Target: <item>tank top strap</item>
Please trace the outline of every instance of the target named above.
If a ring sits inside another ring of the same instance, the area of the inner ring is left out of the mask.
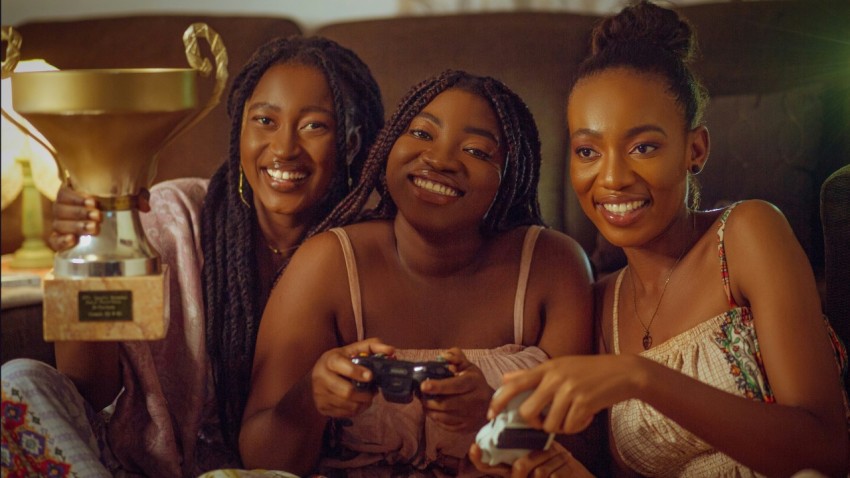
[[[333,228],[329,230],[336,235],[339,241],[343,251],[348,279],[351,299],[355,322],[358,342],[365,339],[364,332],[362,310],[361,293],[359,285],[359,277],[353,249],[350,239],[345,231],[341,228]]]
[[[619,355],[620,352],[619,345],[618,316],[618,308],[620,288],[627,267],[620,271],[615,282],[614,298],[613,305],[612,323],[613,347],[615,355]]]
[[[724,240],[725,228],[728,218],[732,211],[741,202],[736,202],[729,206],[720,216],[717,232],[718,255],[720,263],[721,273],[721,277],[725,294],[730,307],[734,308],[738,306],[731,293],[728,265],[725,250],[725,244]]]
[[[524,240],[522,249],[520,267],[515,299],[514,308],[514,340],[516,345],[522,345],[523,341],[524,319],[524,305],[534,248],[540,233],[544,228],[541,226],[530,226],[527,230]]]

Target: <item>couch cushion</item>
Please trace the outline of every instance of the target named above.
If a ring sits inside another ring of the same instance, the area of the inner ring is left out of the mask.
[[[823,108],[820,95],[822,89],[815,85],[768,94],[730,95],[713,98],[705,116],[712,140],[709,160],[698,178],[702,186],[702,209],[708,209],[744,199],[764,199],[774,204],[785,214],[804,249],[812,258],[820,248],[820,227],[817,221],[818,206],[817,199],[820,182],[815,175],[822,135]]]
[[[848,245],[850,241],[850,187],[850,164],[843,167],[827,178],[821,189],[821,213],[825,243],[825,273],[826,285],[824,309],[833,327],[846,346],[850,346],[850,249]],[[845,379],[845,387],[850,393],[850,374]]]

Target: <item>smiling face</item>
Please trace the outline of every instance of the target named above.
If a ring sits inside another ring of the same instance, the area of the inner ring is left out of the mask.
[[[570,167],[572,183],[584,211],[609,242],[622,247],[638,246],[650,242],[661,235],[686,212],[687,171],[694,164],[702,166],[707,156],[707,131],[702,127],[686,132],[684,114],[660,77],[642,74],[630,69],[613,68],[580,80],[571,93],[567,112],[569,125],[571,158]]]
[[[331,93],[323,73],[315,67],[298,64],[279,64],[271,67],[264,73],[252,94],[245,103],[240,141],[241,163],[247,181],[253,190],[255,207],[260,218],[273,214],[292,216],[296,221],[310,222],[314,210],[326,193],[336,167],[336,121]]]
[[[387,166],[387,187],[401,214],[412,224],[428,229],[458,229],[466,227],[478,227],[491,205],[499,188],[505,160],[504,143],[498,118],[488,102],[476,94],[460,89],[449,89],[438,95],[415,117],[394,144],[389,154]]]

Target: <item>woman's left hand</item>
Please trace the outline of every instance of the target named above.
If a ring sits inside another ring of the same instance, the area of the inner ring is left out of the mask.
[[[469,432],[479,430],[486,422],[486,411],[494,390],[488,384],[480,369],[469,361],[458,347],[450,348],[443,356],[456,376],[450,378],[425,381],[420,388],[423,395],[423,402],[426,414],[430,418],[443,428],[452,432]]]
[[[482,452],[476,443],[472,445],[469,452],[469,458],[478,470],[489,475],[514,478],[537,477],[565,477],[592,478],[593,476],[570,452],[557,442],[553,442],[548,450],[536,450],[515,461],[512,466],[503,465],[491,466],[483,463],[481,458]]]

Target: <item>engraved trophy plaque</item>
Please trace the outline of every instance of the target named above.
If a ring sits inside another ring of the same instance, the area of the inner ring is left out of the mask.
[[[44,280],[44,338],[48,341],[156,340],[164,337],[168,326],[168,270],[146,238],[139,217],[138,198],[143,188],[150,187],[156,172],[157,154],[165,145],[206,116],[218,102],[227,80],[227,54],[218,34],[203,23],[194,23],[185,31],[183,38],[189,68],[88,69],[14,73],[22,43],[20,35],[11,27],[2,27],[3,39],[8,45],[2,67],[3,78],[11,76],[13,109],[48,140],[44,145],[54,156],[65,179],[76,191],[95,196],[103,217],[99,235],[81,235],[76,246],[55,255],[53,272]],[[210,99],[202,106],[198,105],[197,83],[201,77],[208,77],[214,71],[215,84]],[[201,56],[198,38],[206,38],[216,65]],[[33,137],[24,125],[4,110],[4,116]]]

